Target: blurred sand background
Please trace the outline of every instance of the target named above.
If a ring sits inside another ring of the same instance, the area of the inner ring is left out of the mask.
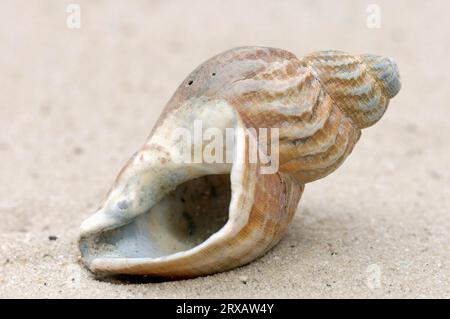
[[[146,297],[150,298],[185,297],[450,297],[450,3],[446,1],[115,1],[73,1],[81,5],[81,29],[69,29],[66,25],[68,1],[14,1],[0,2],[0,297]],[[227,49],[245,45],[259,45],[283,48],[299,55],[322,49],[339,49],[354,53],[373,53],[396,57],[404,86],[380,122],[364,132],[354,151],[341,168],[328,177],[307,186],[297,215],[285,239],[264,257],[249,265],[229,272],[191,280],[153,283],[145,279],[112,279],[96,280],[78,264],[77,234],[80,223],[93,212],[106,193],[119,170],[146,138],[163,107],[179,84],[192,69],[211,56]],[[366,26],[368,3],[377,3],[381,9],[381,29],[371,29]]]

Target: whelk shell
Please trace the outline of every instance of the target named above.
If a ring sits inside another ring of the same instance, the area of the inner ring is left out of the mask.
[[[351,152],[360,135],[361,130],[377,122],[385,112],[389,101],[400,90],[400,78],[394,59],[371,55],[351,55],[338,51],[321,51],[299,58],[285,50],[262,47],[243,47],[229,50],[210,59],[193,71],[179,87],[168,103],[146,142],[121,171],[100,209],[82,224],[79,244],[84,264],[94,273],[141,274],[162,277],[185,278],[225,271],[252,261],[276,245],[285,233],[296,211],[305,184],[326,176],[335,170]],[[183,162],[177,159],[180,142],[175,133],[180,127],[192,133],[195,121],[203,122],[203,129],[212,128],[225,132],[228,127],[236,129],[232,146],[234,159],[232,163]],[[253,140],[257,138],[251,128],[279,128],[279,170],[266,175],[261,172],[262,161],[249,162],[245,157]]]

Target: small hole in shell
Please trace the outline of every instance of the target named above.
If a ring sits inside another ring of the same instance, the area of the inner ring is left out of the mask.
[[[188,83],[189,86],[193,84],[193,80],[190,80]]]

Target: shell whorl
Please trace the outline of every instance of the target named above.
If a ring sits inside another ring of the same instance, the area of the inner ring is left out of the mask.
[[[355,125],[359,128],[364,128],[372,125],[379,120],[384,113],[389,103],[389,99],[395,96],[400,89],[400,78],[397,66],[393,59],[374,55],[365,55],[355,56],[339,51],[322,51],[310,54],[301,59],[303,65],[309,67],[321,83],[330,96],[346,115],[350,117]]]

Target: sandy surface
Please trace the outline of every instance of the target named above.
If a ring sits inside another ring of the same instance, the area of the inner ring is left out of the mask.
[[[81,30],[66,28],[66,1],[1,1],[0,9],[0,297],[348,297],[450,297],[450,61],[448,53],[450,49],[449,3],[445,1],[377,1],[381,8],[381,29],[366,28],[366,1],[313,1],[249,2],[244,6],[238,1],[147,2],[143,1],[80,1],[82,18]],[[319,49],[335,48],[355,53],[376,53],[395,57],[400,68],[404,86],[380,123],[364,132],[353,153],[338,171],[324,179],[307,186],[297,215],[285,239],[264,257],[249,265],[226,273],[191,280],[153,283],[146,280],[96,280],[78,264],[77,236],[80,222],[92,213],[109,188],[118,171],[145,139],[165,103],[178,85],[193,68],[212,55],[235,46],[260,45],[283,48],[300,55]]]

